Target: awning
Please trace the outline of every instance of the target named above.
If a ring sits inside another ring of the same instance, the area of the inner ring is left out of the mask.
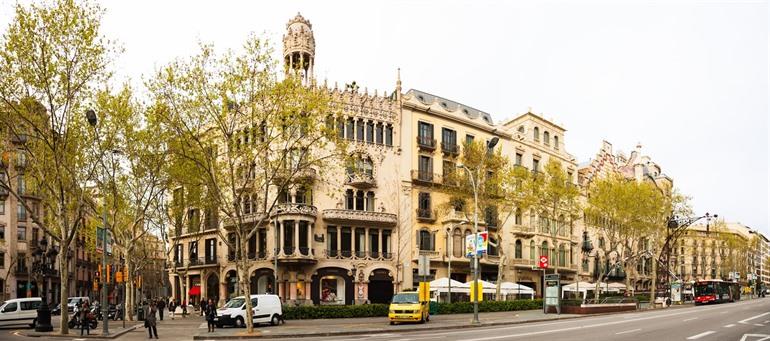
[[[192,296],[199,296],[201,292],[200,286],[192,286],[189,291],[189,295]]]

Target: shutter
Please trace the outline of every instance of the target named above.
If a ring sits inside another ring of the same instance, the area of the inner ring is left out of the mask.
[[[430,249],[431,251],[435,251],[435,244],[436,234],[434,231],[430,236]]]

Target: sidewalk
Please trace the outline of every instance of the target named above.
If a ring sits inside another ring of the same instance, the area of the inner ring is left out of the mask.
[[[109,334],[106,336],[102,335],[102,321],[100,321],[96,329],[90,331],[90,334],[80,336],[80,329],[73,328],[69,330],[69,334],[61,334],[55,327],[53,332],[36,332],[32,329],[18,332],[18,334],[22,336],[41,338],[47,338],[51,337],[58,338],[64,338],[103,339],[115,339],[138,328],[143,325],[133,321],[126,321],[126,328],[122,328],[122,323],[110,321]],[[116,326],[112,323],[118,323],[121,327]]]
[[[390,326],[387,317],[340,319],[288,320],[285,324],[277,326],[259,326],[254,329],[254,334],[247,334],[245,329],[228,327],[219,329],[212,333],[208,333],[203,329],[194,334],[193,340],[217,340],[263,338],[279,338],[368,334],[408,330],[413,331],[439,330],[513,324],[575,318],[588,315],[557,314],[545,314],[540,310],[530,310],[526,311],[502,312],[479,313],[480,325],[471,325],[473,314],[432,315],[430,322],[423,324],[402,324]]]

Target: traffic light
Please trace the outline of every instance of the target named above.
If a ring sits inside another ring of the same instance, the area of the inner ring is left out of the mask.
[[[93,291],[96,291],[94,292],[98,291],[98,286],[99,288],[97,280],[94,280],[93,283]]]

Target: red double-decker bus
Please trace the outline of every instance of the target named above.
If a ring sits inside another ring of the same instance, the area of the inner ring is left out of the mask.
[[[715,303],[732,302],[740,300],[740,288],[739,283],[719,280],[706,280],[697,282],[693,285],[694,291],[694,300],[696,305],[711,303]]]

